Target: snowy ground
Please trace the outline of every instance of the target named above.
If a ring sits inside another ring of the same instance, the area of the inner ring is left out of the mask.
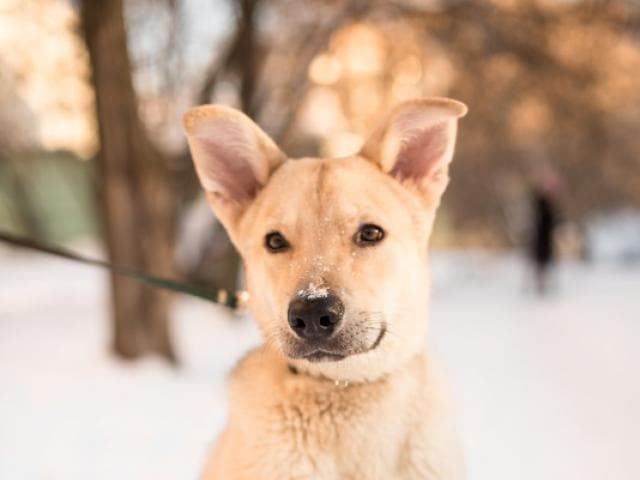
[[[560,293],[542,301],[523,293],[524,271],[515,258],[495,258],[477,255],[436,255],[431,339],[448,372],[459,408],[459,423],[467,453],[471,480],[597,479],[636,480],[640,475],[640,267],[563,265],[559,275]],[[4,480],[43,479],[195,479],[208,446],[225,419],[224,376],[232,364],[258,337],[250,321],[233,319],[223,310],[200,301],[183,299],[177,305],[175,332],[184,367],[174,371],[155,359],[131,366],[114,360],[105,352],[108,336],[104,298],[105,276],[95,270],[44,257],[0,256],[0,478]]]

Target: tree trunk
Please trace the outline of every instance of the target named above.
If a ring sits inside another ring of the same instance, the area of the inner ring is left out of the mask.
[[[138,114],[138,104],[132,81],[122,0],[83,0],[81,4],[83,31],[91,62],[101,148],[98,157],[101,180],[101,199],[107,248],[110,261],[117,265],[160,275],[171,275],[173,254],[174,218],[166,161],[150,141]],[[151,353],[159,354],[171,361],[175,361],[169,330],[169,294],[112,274],[111,283],[113,334],[113,348],[117,355],[130,359]]]

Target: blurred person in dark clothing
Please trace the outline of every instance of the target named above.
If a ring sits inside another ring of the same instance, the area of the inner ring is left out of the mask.
[[[555,261],[554,238],[554,232],[558,222],[557,198],[560,187],[560,180],[558,175],[552,168],[546,167],[534,185],[532,193],[532,220],[529,255],[534,268],[535,286],[538,293],[542,295],[549,291],[549,283],[550,271]]]

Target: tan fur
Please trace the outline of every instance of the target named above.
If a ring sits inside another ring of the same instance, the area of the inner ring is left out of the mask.
[[[428,99],[401,104],[381,125],[358,156],[339,159],[287,159],[259,128],[243,115],[224,107],[202,106],[185,115],[185,128],[198,171],[212,208],[225,225],[244,260],[251,309],[263,333],[265,344],[247,355],[234,370],[229,381],[230,419],[208,462],[203,479],[243,480],[248,479],[462,479],[462,461],[452,427],[444,385],[425,348],[429,286],[427,246],[440,196],[447,184],[457,118],[467,112],[463,104],[447,99]],[[337,292],[344,304],[344,324],[340,333],[341,351],[349,356],[339,361],[312,362],[296,355],[299,342],[286,321],[288,304],[298,292],[321,287]],[[256,177],[256,193],[249,198],[218,179],[222,173],[209,171],[211,165],[223,166],[232,161],[247,161]],[[437,160],[414,179],[406,177],[416,169],[396,170],[405,155],[416,155],[407,145],[431,146],[444,135],[448,141],[437,150]],[[363,248],[353,243],[354,234],[363,223],[382,225],[387,235],[379,245]],[[274,230],[284,234],[292,246],[288,252],[273,254],[264,249],[264,236]],[[237,145],[220,150],[219,145],[230,132]],[[209,135],[218,135],[212,145],[205,143]]]

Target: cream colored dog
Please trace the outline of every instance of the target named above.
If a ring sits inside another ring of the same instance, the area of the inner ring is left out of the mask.
[[[463,465],[451,423],[444,386],[426,350],[427,312],[430,284],[427,247],[437,207],[448,182],[448,167],[453,155],[458,118],[466,114],[466,105],[450,99],[432,98],[401,103],[372,135],[358,155],[335,159],[288,159],[259,127],[239,111],[220,106],[200,106],[185,114],[184,124],[195,165],[211,206],[244,259],[251,309],[263,333],[265,344],[249,353],[234,370],[229,381],[230,419],[209,460],[203,478],[227,480],[287,479],[350,480],[387,479],[462,479]]]

